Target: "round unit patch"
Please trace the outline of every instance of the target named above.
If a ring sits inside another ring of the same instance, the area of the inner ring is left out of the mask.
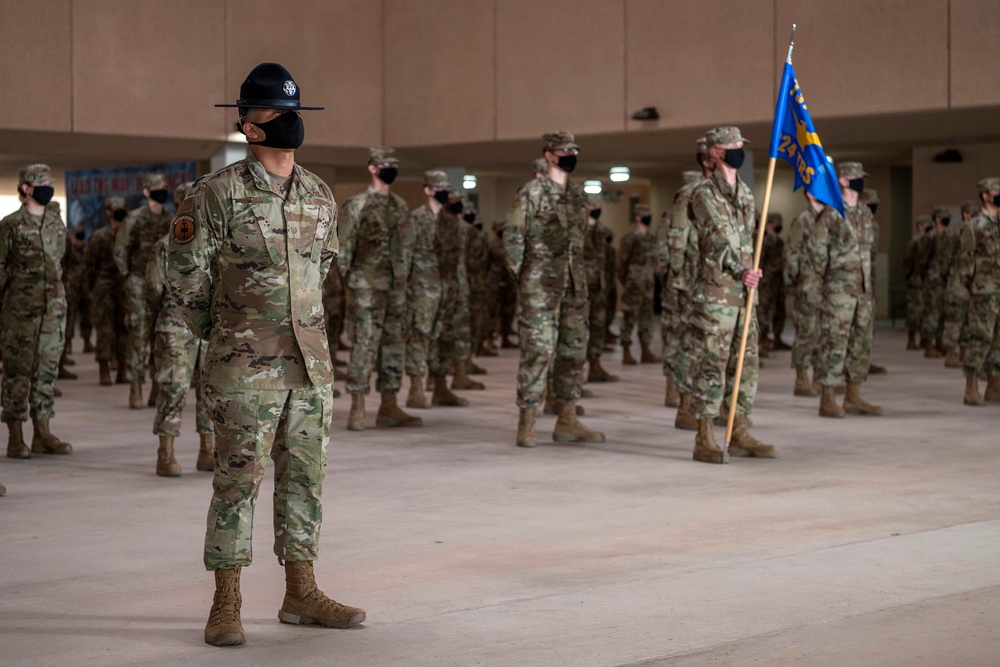
[[[193,218],[189,216],[180,216],[175,219],[173,223],[173,232],[172,234],[174,242],[181,245],[186,244],[194,239],[196,226]]]
[[[283,90],[289,97],[294,96],[297,90],[296,84],[291,80],[286,80],[283,85]]]

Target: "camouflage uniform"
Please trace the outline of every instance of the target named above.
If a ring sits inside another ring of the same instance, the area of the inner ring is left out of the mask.
[[[509,338],[513,330],[513,324],[517,309],[517,290],[506,263],[503,238],[503,233],[505,221],[498,221],[493,225],[497,236],[490,241],[491,290],[492,294],[490,301],[491,309],[490,322],[487,335],[491,337],[500,335],[504,346],[509,346]]]
[[[153,347],[155,378],[160,387],[153,426],[154,435],[176,437],[180,436],[181,416],[188,391],[193,384],[196,390],[196,429],[199,434],[214,434],[214,428],[205,405],[203,388],[200,375],[205,366],[207,343],[193,334],[179,314],[177,305],[172,295],[166,292],[166,282],[170,240],[170,235],[165,235],[153,245],[146,273],[146,287],[147,309],[152,315]]]
[[[95,231],[86,247],[85,260],[87,267],[87,280],[93,299],[93,318],[96,328],[96,358],[98,362],[109,362],[114,359],[119,363],[119,376],[124,379],[127,375],[125,367],[125,350],[127,336],[123,295],[124,281],[115,263],[113,254],[117,232],[108,224]],[[124,198],[112,197],[105,200],[106,207],[125,208]]]
[[[610,328],[617,314],[618,298],[618,263],[617,252],[613,242],[615,237],[610,228],[607,232],[605,262],[606,308],[606,340],[613,341],[618,340],[612,333]]]
[[[805,245],[805,258],[810,268],[803,276],[805,293],[821,295],[818,361],[821,385],[834,388],[845,379],[850,384],[860,384],[866,381],[869,373],[874,321],[871,278],[871,249],[873,241],[872,215],[866,205],[849,206],[845,203],[846,218],[829,205],[822,210]],[[838,166],[842,178],[853,178],[862,171],[859,163],[847,162]]]
[[[911,325],[915,334],[920,333],[922,339],[923,323],[926,318],[928,306],[927,300],[928,274],[933,256],[936,233],[933,228],[933,220],[928,216],[922,216],[917,220],[918,224],[924,224],[927,228],[925,232],[919,235],[912,247],[912,256],[909,245],[904,260],[907,264],[908,286],[908,329]],[[920,343],[926,344],[927,340]]]
[[[405,356],[406,374],[412,378],[422,378],[427,375],[432,342],[440,332],[439,311],[442,303],[443,289],[441,273],[439,268],[438,235],[439,228],[438,219],[448,214],[443,209],[435,215],[429,205],[425,204],[410,213],[409,220],[413,242],[409,261],[407,295],[407,302],[409,322]]]
[[[698,274],[692,289],[691,331],[696,358],[691,374],[694,379],[690,410],[697,419],[713,419],[729,409],[743,323],[746,316],[747,287],[741,282],[744,271],[751,269],[753,264],[754,199],[751,190],[739,179],[733,186],[727,183],[720,169],[698,184],[691,195],[691,203],[699,244]],[[738,415],[748,415],[751,411],[757,388],[759,368],[757,321],[751,316],[736,409]]]
[[[793,307],[792,314],[795,331],[795,338],[792,349],[792,367],[798,369],[806,369],[817,364],[816,356],[819,333],[819,316],[817,305],[822,301],[822,294],[808,291],[818,285],[818,281],[809,282],[804,276],[811,270],[806,253],[806,248],[820,212],[808,204],[793,220],[789,228],[788,239],[785,245],[784,280],[793,287]]]
[[[584,259],[586,271],[589,305],[589,339],[587,355],[589,360],[599,359],[604,350],[607,316],[606,256],[608,245],[606,241],[609,230],[598,219],[591,223],[588,216],[588,225],[584,239]],[[600,208],[600,202],[591,200],[591,207]]]
[[[1000,216],[990,214],[984,207],[963,229],[955,268],[959,281],[969,290],[967,342],[961,359],[967,379],[974,381],[983,370],[988,374],[989,380],[985,397],[987,401],[1000,402]],[[1000,191],[1000,178],[988,178],[979,182],[979,191],[989,196],[995,191]]]
[[[937,208],[934,212],[935,221],[942,220],[942,229],[936,231],[934,235],[933,252],[925,280],[925,301],[926,305],[921,330],[921,335],[924,346],[933,357],[940,356],[941,338],[943,332],[945,299],[949,276],[959,243],[957,227],[951,227],[943,222],[951,217],[947,208]]]
[[[468,276],[466,262],[468,239],[468,225],[460,221],[455,212],[443,209],[436,221],[435,247],[438,257],[438,270],[441,282],[441,300],[438,313],[439,329],[431,344],[429,359],[431,374],[440,377],[451,373],[471,355],[471,336]],[[450,203],[461,202],[461,194],[452,190]],[[462,371],[456,369],[456,375]]]
[[[3,364],[2,393],[0,419],[5,422],[25,422],[29,416],[34,420],[48,421],[54,416],[53,399],[55,381],[64,344],[66,300],[62,277],[62,260],[65,252],[67,231],[56,203],[46,205],[41,216],[32,215],[26,206],[0,220],[0,324]],[[49,168],[44,165],[32,165],[22,170],[20,183],[39,183],[49,180]]]
[[[488,285],[491,267],[490,242],[485,232],[476,224],[470,224],[466,229],[468,236],[468,244],[466,258],[466,266],[469,284],[471,348],[474,352],[480,351],[487,335],[489,292]]]
[[[761,340],[767,339],[775,344],[779,342],[784,320],[784,243],[779,234],[766,228],[761,251],[760,268],[763,272],[759,292],[759,307],[757,313]],[[776,215],[779,226],[781,222],[780,214],[769,214],[769,221]]]
[[[334,359],[339,345],[341,336],[344,330],[345,308],[346,304],[343,280],[340,273],[338,259],[334,257],[329,271],[323,285],[323,301],[328,338],[328,343],[331,354]]]
[[[158,214],[154,214],[146,204],[130,213],[128,218],[118,231],[114,252],[115,261],[121,273],[125,278],[125,298],[126,324],[128,332],[127,349],[127,363],[130,380],[142,382],[144,378],[146,358],[150,343],[148,316],[146,312],[145,285],[145,272],[153,244],[169,231],[172,214],[165,208]],[[166,178],[161,174],[149,174],[143,177],[144,189],[166,189]]]
[[[78,322],[82,338],[89,342],[92,330],[91,311],[91,296],[89,287],[86,280],[85,245],[80,246],[74,245],[73,236],[81,240],[86,229],[81,225],[75,225],[67,236],[66,250],[63,260],[63,280],[67,297],[66,336],[67,349],[69,348]]]
[[[942,345],[949,354],[953,357],[957,356],[959,349],[965,345],[967,332],[968,308],[970,295],[968,287],[963,282],[958,263],[958,259],[961,249],[961,239],[967,228],[971,225],[971,221],[981,210],[981,206],[976,202],[971,201],[963,203],[961,207],[962,219],[956,230],[959,238],[959,247],[956,251],[956,255],[952,270],[949,274],[946,290],[945,303],[945,319],[942,335]]]
[[[620,339],[623,349],[631,346],[631,338],[633,329],[637,328],[640,345],[644,352],[648,349],[652,339],[653,319],[653,308],[652,303],[655,279],[656,251],[655,238],[649,233],[634,229],[622,238],[619,250],[619,278],[623,285],[623,325],[620,335]],[[636,215],[649,216],[649,207],[641,204],[636,206]]]
[[[369,394],[371,374],[377,363],[378,372],[376,388],[379,393],[398,393],[401,387],[406,339],[407,253],[409,226],[407,221],[408,209],[404,200],[396,194],[380,195],[370,187],[366,192],[354,196],[343,205],[338,265],[349,291],[351,305],[349,315],[354,334],[347,372],[347,390],[351,393]]]
[[[167,276],[168,289],[182,317],[194,334],[209,341],[203,377],[206,402],[216,430],[216,462],[204,557],[206,569],[229,569],[251,563],[253,506],[268,458],[275,459],[274,521],[274,553],[283,561],[311,561],[316,558],[322,513],[321,496],[330,434],[333,373],[321,296],[322,284],[338,249],[336,204],[329,186],[297,164],[287,182],[274,182],[252,152],[248,157],[200,180],[173,220]]]

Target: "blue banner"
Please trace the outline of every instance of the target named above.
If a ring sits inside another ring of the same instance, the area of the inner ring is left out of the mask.
[[[805,186],[805,190],[819,201],[836,209],[844,216],[844,206],[835,166],[826,156],[808,111],[791,63],[786,61],[777,101],[769,155],[773,158],[782,158],[795,167],[795,190]]]

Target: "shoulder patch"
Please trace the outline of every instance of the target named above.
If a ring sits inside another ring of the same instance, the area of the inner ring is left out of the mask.
[[[191,216],[181,215],[174,219],[172,226],[172,235],[173,241],[179,245],[183,245],[192,241],[195,235],[196,225],[194,220]]]

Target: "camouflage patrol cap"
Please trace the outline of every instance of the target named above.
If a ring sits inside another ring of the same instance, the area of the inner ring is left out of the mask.
[[[965,200],[961,205],[961,211],[963,214],[968,213],[974,216],[982,208],[980,203],[974,200]]]
[[[876,204],[880,203],[879,197],[877,191],[872,188],[865,188],[861,194],[859,200],[865,203],[872,204]]]
[[[928,227],[933,226],[933,220],[930,215],[924,215],[917,216],[916,223],[923,227]]]
[[[989,192],[995,190],[1000,190],[1000,177],[991,177],[987,178],[984,178],[977,183],[980,193]]]
[[[547,173],[548,169],[548,161],[544,158],[539,158],[533,161],[532,165],[533,169],[533,173]]]
[[[702,173],[698,171],[684,171],[682,175],[684,184],[687,185],[696,182],[702,178]]]
[[[861,178],[870,176],[863,169],[862,163],[849,161],[850,162],[842,162],[837,165],[838,171],[838,176],[843,178],[850,179]]]
[[[474,213],[478,214],[478,210],[474,202],[470,199],[463,199],[463,214]]]
[[[424,185],[432,189],[439,190],[449,188],[449,183],[447,175],[444,171],[438,170],[429,170],[424,172]]]
[[[633,217],[651,216],[651,207],[647,204],[638,203],[634,206],[633,213]]]
[[[706,147],[710,147],[718,145],[724,145],[733,144],[741,142],[746,143],[750,142],[743,137],[739,128],[735,126],[720,126],[707,131],[705,137]]]
[[[707,154],[708,152],[707,138],[703,137],[697,140],[696,145],[697,154],[700,155]]]
[[[588,209],[592,210],[594,209],[598,209],[602,207],[602,199],[601,195],[593,194],[594,195],[589,195],[587,201]]]
[[[178,205],[185,199],[195,183],[191,182],[186,182],[178,185],[174,193],[174,202]]]
[[[506,219],[496,219],[492,224],[492,229],[495,231],[500,231],[505,227],[506,223]]]
[[[558,131],[554,132],[543,134],[543,151],[548,151],[569,150],[579,152],[580,146],[575,141],[574,136],[571,132],[565,131]]]
[[[449,188],[449,199],[451,200],[460,199],[464,199],[464,194],[462,190],[455,188]]]
[[[766,219],[767,223],[777,223],[779,224],[783,222],[782,214],[777,212],[773,212],[768,214]]]
[[[150,190],[167,188],[167,180],[164,174],[160,173],[150,173],[144,175],[142,179],[143,187]]]
[[[368,163],[373,165],[392,164],[398,165],[398,159],[393,157],[394,149],[385,147],[379,148],[373,147],[369,149],[369,156]]]
[[[119,196],[109,196],[104,198],[104,204],[105,208],[113,211],[116,210],[124,209],[126,206],[124,198]]]
[[[951,213],[948,207],[938,206],[933,209],[932,213],[932,217],[939,218],[943,218],[950,217]]]
[[[31,185],[36,183],[55,182],[51,176],[51,171],[48,165],[40,163],[23,166],[19,171],[19,178],[18,185],[25,184]]]

